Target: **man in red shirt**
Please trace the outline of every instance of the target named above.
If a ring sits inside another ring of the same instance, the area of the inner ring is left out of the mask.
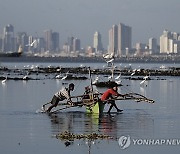
[[[114,96],[120,96],[124,97],[125,95],[120,94],[116,91],[118,91],[118,87],[116,83],[114,83],[111,87],[111,88],[105,91],[101,98],[101,101],[105,101],[109,99],[113,99]],[[115,104],[115,100],[110,100],[106,103],[110,103],[111,105],[108,111],[109,114],[113,106],[114,107],[115,107],[117,111],[118,112],[122,112],[123,110],[118,109],[117,105]]]

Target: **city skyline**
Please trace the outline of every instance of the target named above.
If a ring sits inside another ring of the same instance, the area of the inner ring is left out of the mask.
[[[42,30],[47,29],[51,29],[54,31],[59,32],[61,40],[61,46],[63,45],[67,37],[72,36],[76,36],[82,40],[82,46],[89,45],[93,45],[93,35],[95,31],[99,31],[102,36],[102,43],[106,49],[107,48],[106,44],[108,44],[108,31],[113,23],[118,23],[122,22],[133,27],[132,40],[133,46],[137,42],[147,42],[150,37],[158,38],[164,29],[179,32],[180,22],[178,19],[178,15],[180,12],[180,0],[174,0],[170,1],[166,0],[151,1],[141,0],[136,0],[132,1],[128,0],[95,0],[89,1],[79,0],[75,1],[71,0],[48,0],[44,1],[40,0],[36,1],[35,0],[29,1],[15,0],[17,1],[12,0],[4,1],[0,0],[1,1],[0,10],[0,30],[6,25],[10,23],[16,27],[16,32],[28,31],[26,32],[33,35],[35,35],[37,32],[39,36],[43,35]]]
[[[136,42],[135,46],[132,48],[132,27],[126,25],[122,23],[113,25],[109,31],[109,42],[107,50],[103,48],[101,40],[102,38],[100,33],[96,31],[93,37],[93,45],[91,46],[86,45],[86,47],[81,47],[81,40],[76,37],[68,37],[66,42],[64,42],[62,49],[60,46],[60,37],[59,33],[51,30],[44,30],[44,37],[37,37],[29,35],[25,32],[19,32],[15,34],[13,25],[9,24],[4,27],[2,36],[0,38],[0,50],[7,52],[8,51],[16,51],[19,49],[20,45],[24,51],[37,52],[65,52],[66,55],[73,54],[80,54],[84,51],[90,54],[102,54],[103,51],[107,52],[111,54],[112,53],[119,57],[131,54],[138,55],[138,56],[142,55],[146,55],[162,53],[167,53],[167,54],[171,53],[180,54],[180,33],[164,30],[162,35],[159,37],[160,41],[158,44],[156,38],[149,38],[148,42],[144,43],[140,42]]]

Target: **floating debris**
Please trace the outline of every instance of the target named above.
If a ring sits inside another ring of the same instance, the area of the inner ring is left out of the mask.
[[[96,85],[98,87],[112,87],[112,85],[116,82],[114,81],[109,81],[105,82],[97,82],[93,84]],[[122,86],[122,84],[118,84],[118,86]]]
[[[4,80],[6,78],[3,76],[8,76],[8,80],[37,80],[52,79],[56,79],[57,74],[64,74],[68,72],[69,73],[67,76],[66,80],[84,80],[88,79],[86,74],[89,74],[89,68],[87,67],[52,67],[54,66],[48,67],[39,67],[41,66],[35,67],[28,67],[30,66],[23,68],[19,69],[15,68],[0,67],[0,80]],[[166,76],[180,76],[180,68],[176,67],[170,67],[166,69],[166,70],[158,68],[150,69],[139,69],[125,68],[121,68],[121,71],[119,68],[115,68],[114,71],[114,75],[119,78],[121,77],[116,75],[121,75],[122,80],[123,79],[134,80],[143,80],[144,77],[148,75],[149,76],[147,80],[156,80],[157,77]],[[105,77],[109,77],[112,73],[108,68],[99,68],[91,70],[93,75],[97,75],[99,76],[101,75]],[[108,82],[104,84],[103,82],[101,83],[100,84],[98,80],[97,86],[108,87]],[[62,79],[60,76],[58,79]],[[27,76],[26,78],[24,77]]]
[[[60,133],[56,135],[56,138],[62,140],[64,140],[73,141],[77,139],[77,140],[84,139],[92,140],[103,139],[112,139],[114,138],[108,135],[102,134],[93,133],[87,134],[77,134],[71,133],[67,131]]]

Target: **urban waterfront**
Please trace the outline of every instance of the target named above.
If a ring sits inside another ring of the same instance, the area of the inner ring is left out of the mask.
[[[134,152],[139,153],[150,153],[154,152],[165,153],[179,153],[179,144],[165,145],[166,144],[158,145],[142,145],[141,143],[134,145],[133,141],[138,139],[139,141],[147,139],[152,140],[157,140],[180,139],[180,117],[179,110],[180,108],[179,99],[180,77],[170,76],[162,76],[163,80],[151,80],[147,81],[147,86],[140,86],[140,80],[128,80],[122,77],[122,82],[123,86],[118,89],[122,94],[131,91],[141,94],[156,101],[154,104],[149,104],[145,102],[138,103],[132,100],[117,101],[117,105],[125,111],[119,114],[114,112],[110,115],[106,113],[109,106],[106,105],[104,114],[100,117],[97,115],[85,113],[85,108],[76,108],[68,109],[65,111],[50,115],[38,112],[42,105],[50,100],[55,92],[67,84],[73,82],[75,85],[75,90],[72,95],[84,94],[84,87],[89,85],[89,80],[64,80],[49,78],[38,80],[19,81],[11,80],[7,80],[6,84],[1,84],[0,89],[0,139],[1,137],[0,148],[1,153],[12,153],[16,154],[23,153],[50,153],[52,152],[61,153],[86,153],[130,153]],[[102,63],[39,63],[35,62],[29,63],[18,63],[2,62],[1,66],[9,68],[24,69],[24,66],[37,66],[35,65],[46,67],[51,66],[74,67],[91,66],[91,68],[103,68]],[[71,141],[69,146],[65,146],[65,141],[56,138],[55,135],[64,131],[68,131],[75,134],[82,134],[95,133],[108,135],[113,137],[113,139],[103,140],[100,139],[92,141],[86,140],[77,140]],[[120,67],[132,67],[132,69],[140,67],[152,69],[161,67],[162,64],[146,64],[144,65],[138,63],[129,65],[122,63]],[[130,146],[125,149],[122,149],[119,143],[119,138],[123,136],[130,136],[131,142]],[[165,67],[179,67],[179,64],[163,64]],[[97,88],[99,92],[104,92],[107,88]]]
[[[0,129],[0,154],[48,154],[52,153],[75,154],[96,154],[143,153],[150,154],[155,153],[172,154],[179,154],[180,144],[180,104],[179,100],[180,80],[180,31],[179,26],[180,0],[153,0],[149,1],[141,0],[134,1],[126,0],[92,0],[88,1],[82,0],[7,0],[0,3]],[[59,102],[57,107],[52,109],[50,114],[48,108],[52,102],[64,99],[68,98]],[[109,92],[117,93],[117,97],[104,98]],[[114,108],[108,113],[114,100],[120,110]],[[69,98],[69,90],[73,97]],[[58,92],[63,87],[62,91]]]

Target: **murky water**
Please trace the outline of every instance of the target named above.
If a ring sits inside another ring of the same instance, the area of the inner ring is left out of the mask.
[[[73,153],[77,154],[82,153],[116,153],[150,153],[156,152],[171,153],[169,152],[179,153],[180,149],[180,145],[139,145],[133,145],[132,139],[130,146],[124,150],[119,146],[118,141],[119,137],[128,135],[133,139],[180,139],[180,103],[179,99],[180,79],[179,77],[162,77],[166,80],[151,80],[147,82],[147,86],[141,87],[138,81],[122,80],[124,86],[119,89],[122,93],[125,93],[133,91],[144,95],[155,100],[155,104],[141,103],[137,103],[131,100],[125,101],[117,101],[117,105],[124,110],[122,114],[116,114],[114,111],[111,115],[105,114],[102,116],[87,114],[84,108],[77,108],[69,109],[64,112],[59,112],[58,114],[50,115],[35,112],[42,107],[42,105],[50,100],[55,92],[61,88],[62,84],[62,80],[49,80],[51,79],[34,81],[17,81],[9,80],[4,84],[0,84],[0,153],[5,154],[13,153],[14,154],[34,154],[65,153]],[[58,132],[69,131],[73,133],[90,133],[95,132],[101,134],[111,135],[114,139],[110,140],[97,140],[91,142],[87,140],[75,140],[70,146],[66,147],[64,142],[54,137]],[[83,94],[84,87],[89,84],[89,80],[83,81],[67,81],[67,83],[74,82],[76,86],[72,95],[76,95]],[[102,92],[106,89],[97,89]],[[107,105],[104,111],[107,111],[108,107]]]

